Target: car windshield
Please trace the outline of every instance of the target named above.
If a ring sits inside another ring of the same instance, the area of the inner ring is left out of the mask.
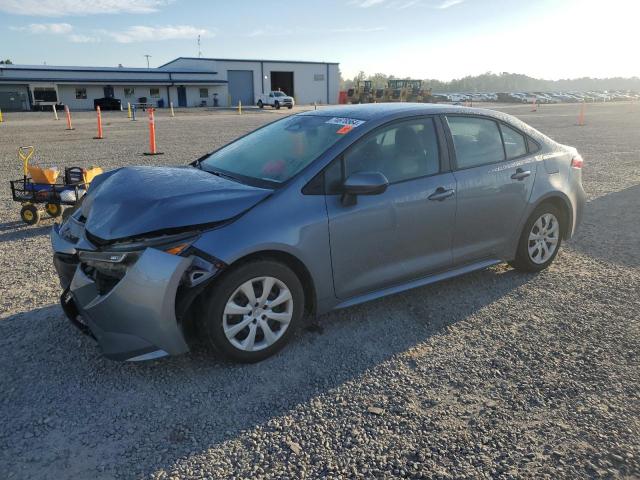
[[[223,174],[240,179],[253,179],[271,182],[281,183],[287,180],[303,169],[357,125],[364,122],[356,120],[310,115],[295,115],[270,124],[245,136],[215,152],[198,164],[206,171]]]
[[[274,96],[279,97],[287,96],[282,92],[278,91],[276,92],[274,92]]]

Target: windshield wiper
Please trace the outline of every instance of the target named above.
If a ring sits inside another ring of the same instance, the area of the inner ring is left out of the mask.
[[[242,183],[238,178],[232,175],[216,170],[210,170],[199,167],[202,169],[214,175],[218,176],[222,178],[226,178],[237,182]]]

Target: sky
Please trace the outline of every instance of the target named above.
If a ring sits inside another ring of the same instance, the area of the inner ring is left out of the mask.
[[[0,57],[21,64],[146,67],[148,54],[151,68],[181,56],[198,56],[197,36],[201,38],[200,50],[203,57],[302,60],[339,62],[343,77],[351,78],[361,71],[371,74],[379,72],[404,77],[447,80],[491,71],[517,73],[548,79],[591,77],[640,76],[640,64],[637,53],[640,42],[640,0],[634,0],[367,0],[281,1],[237,0],[233,1],[199,0],[0,0]]]

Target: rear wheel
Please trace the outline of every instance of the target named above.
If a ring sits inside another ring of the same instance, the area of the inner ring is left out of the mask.
[[[264,105],[262,101],[260,99],[257,103],[257,106],[261,109],[265,108],[264,107]]]
[[[39,223],[40,219],[40,212],[36,206],[32,204],[26,204],[22,208],[20,213],[22,221],[29,225],[35,225]]]
[[[239,266],[228,272],[203,293],[198,321],[199,329],[211,346],[232,360],[249,363],[260,361],[279,351],[289,340],[302,319],[304,308],[304,296],[302,284],[295,273],[285,265],[271,260],[257,260]]]
[[[564,229],[562,213],[553,204],[543,204],[536,208],[526,223],[521,235],[517,250],[516,257],[510,264],[517,269],[530,272],[538,272],[548,267],[554,260],[560,247]]]
[[[55,218],[59,217],[62,213],[62,206],[58,203],[47,203],[45,206],[45,210],[50,217]]]

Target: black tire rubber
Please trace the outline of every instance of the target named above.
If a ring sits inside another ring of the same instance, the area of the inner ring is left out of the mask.
[[[264,105],[262,101],[260,99],[257,103],[257,106],[261,109],[265,108],[264,107]]]
[[[280,103],[276,101],[274,105],[275,107],[275,109],[280,109]]]
[[[53,218],[56,218],[61,216],[63,212],[63,210],[62,206],[58,203],[47,203],[45,206],[45,210],[48,215]]]
[[[199,334],[208,344],[225,357],[231,360],[244,363],[255,363],[273,355],[285,346],[301,323],[304,312],[304,294],[303,287],[297,275],[288,266],[276,261],[266,259],[251,261],[240,265],[227,271],[201,294],[196,318],[196,322]],[[279,340],[268,348],[254,352],[239,350],[230,343],[224,334],[222,316],[228,299],[241,284],[250,279],[258,276],[271,276],[285,283],[292,295],[293,303],[293,314],[287,330]]]
[[[24,205],[21,209],[20,215],[23,222],[29,225],[36,225],[39,223],[41,214],[39,209],[33,204]]]
[[[518,244],[516,254],[516,258],[508,263],[514,268],[521,271],[530,272],[539,272],[549,267],[557,255],[561,247],[563,232],[565,231],[564,218],[561,212],[552,203],[543,203],[534,210],[528,219],[522,230]],[[533,226],[537,219],[545,213],[550,213],[554,215],[559,223],[559,235],[557,247],[554,252],[548,260],[541,264],[534,263],[529,257],[528,248],[528,243],[529,235]]]
[[[286,108],[291,109],[294,107],[292,105],[287,105],[289,106]]]

